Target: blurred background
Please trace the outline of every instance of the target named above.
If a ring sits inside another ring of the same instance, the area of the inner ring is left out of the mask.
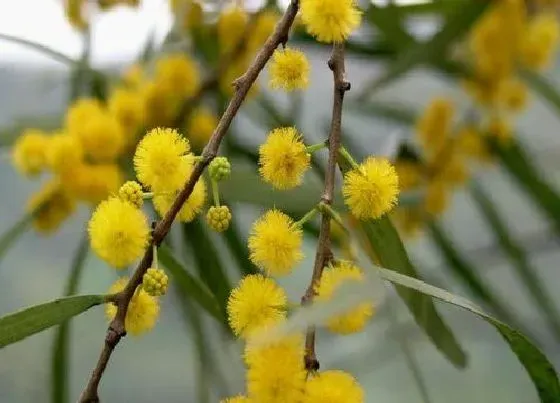
[[[493,163],[469,167],[469,180],[450,191],[447,207],[437,215],[439,242],[427,223],[415,237],[403,236],[411,258],[426,281],[473,300],[496,314],[496,300],[548,356],[554,365],[560,366],[559,335],[549,326],[560,304],[557,235],[554,218],[559,180],[560,139],[558,132],[560,105],[554,98],[560,72],[556,55],[551,64],[537,79],[547,79],[545,86],[529,86],[529,105],[512,120],[515,145],[528,165],[518,166],[519,155],[500,151]],[[27,200],[48,177],[29,180],[16,173],[11,162],[10,147],[22,130],[31,126],[50,131],[61,125],[79,66],[28,45],[33,42],[80,61],[86,48],[89,66],[107,76],[110,89],[131,64],[154,60],[170,49],[191,52],[194,44],[179,26],[167,0],[141,0],[136,7],[117,6],[105,12],[92,7],[87,34],[68,23],[62,0],[0,1],[0,183],[2,190],[0,233],[6,233],[24,217]],[[342,337],[319,332],[317,350],[322,368],[340,368],[353,372],[366,391],[366,402],[423,402],[410,362],[414,361],[432,402],[531,403],[539,400],[521,365],[491,325],[464,311],[438,303],[437,307],[467,352],[470,364],[464,370],[456,369],[437,352],[390,287],[385,289],[377,316],[363,333]],[[446,71],[424,61],[357,103],[356,99],[372,81],[386,73],[407,47],[397,48],[389,30],[369,15],[377,10],[395,9],[402,27],[418,41],[428,43],[462,7],[469,7],[470,1],[438,0],[433,3],[413,0],[362,2],[367,17],[348,47],[346,69],[352,85],[344,111],[343,124],[348,144],[358,158],[371,154],[396,157],[415,135],[413,122],[434,98],[444,97],[454,103],[458,116],[471,110],[473,103],[461,85],[458,71]],[[127,337],[118,347],[101,384],[103,402],[211,401],[243,391],[244,371],[239,357],[240,345],[193,304],[171,293],[162,299],[162,313],[154,330],[138,338]],[[317,173],[309,174],[303,189],[288,195],[270,190],[260,182],[250,161],[268,130],[284,122],[294,122],[310,144],[325,139],[331,111],[332,75],[326,64],[330,50],[298,31],[290,45],[302,49],[310,59],[312,72],[309,89],[294,97],[268,90],[265,69],[259,91],[242,109],[229,134],[235,139],[224,150],[240,161],[224,196],[235,211],[237,239],[243,243],[253,220],[268,206],[274,205],[300,213],[317,200],[322,185]],[[22,226],[8,238],[12,241],[0,260],[0,315],[62,296],[76,248],[82,239],[90,208],[84,204],[52,234],[45,236]],[[52,362],[55,328],[0,350],[0,402],[51,402]],[[102,307],[97,307],[72,320],[66,378],[71,402],[76,400],[96,362],[107,326]],[[78,294],[105,292],[118,274],[95,256],[88,253],[78,286]],[[312,227],[305,241],[305,260],[290,278],[280,280],[297,302],[309,280],[316,243]],[[241,276],[229,241],[224,242],[216,234],[204,233],[217,249],[221,266],[233,285]],[[520,264],[540,280],[536,292],[548,295],[554,307],[547,312],[536,301],[518,268]],[[183,261],[195,274],[202,262],[180,244],[181,228],[174,228],[171,244],[185,251]],[[498,224],[491,222],[475,195],[486,195],[499,216]],[[208,22],[213,24],[224,2],[204,3]],[[450,55],[469,28],[463,26],[443,52]],[[245,7],[252,13],[266,6],[258,1],[245,1]],[[14,43],[16,37],[30,43]],[[539,6],[531,2],[528,11]],[[277,5],[281,11],[286,2]]]

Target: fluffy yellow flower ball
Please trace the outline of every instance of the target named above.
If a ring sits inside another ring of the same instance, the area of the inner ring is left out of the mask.
[[[276,50],[273,54],[269,67],[270,79],[269,83],[271,88],[276,89],[282,89],[289,91],[303,89],[307,88],[309,81],[309,73],[310,67],[307,58],[303,52],[294,49],[287,48],[280,50]]]
[[[134,335],[139,335],[150,330],[155,326],[159,313],[159,306],[157,298],[151,296],[144,291],[142,287],[138,287],[135,292],[129,304],[125,319],[125,329],[127,333]],[[109,295],[122,291],[126,285],[128,280],[127,278],[120,278],[112,285],[108,291]],[[105,305],[106,314],[109,320],[113,320],[117,312],[116,304],[110,303]]]
[[[118,191],[120,186],[124,180],[124,176],[118,165],[114,164],[105,164],[93,165],[82,163],[70,170],[63,171],[60,176],[63,184],[74,197],[80,200],[88,202],[95,205]]]
[[[350,374],[339,370],[331,370],[316,374],[308,379],[306,383],[305,395],[301,403],[360,403],[364,402],[364,393],[362,388]]]
[[[347,282],[359,282],[363,281],[363,274],[360,268],[347,261],[342,261],[337,264],[326,269],[323,274],[319,283],[316,287],[316,301],[327,301],[331,299],[333,295],[340,286]],[[331,318],[327,322],[328,329],[336,333],[345,334],[349,334],[361,331],[375,312],[371,303],[364,302],[344,313]]]
[[[185,181],[190,170],[190,162],[185,157],[190,150],[189,142],[174,129],[156,128],[150,131],[142,138],[137,147],[133,160],[136,173],[138,178],[143,185],[158,192],[173,192],[179,189]]]
[[[39,191],[32,195],[27,204],[27,211],[33,215],[32,225],[37,232],[44,233],[48,233],[58,228],[63,221],[72,214],[75,209],[75,201],[71,196],[61,185],[58,181],[50,181],[43,186]]]
[[[533,18],[527,26],[526,31],[523,36],[520,54],[521,62],[527,67],[534,70],[540,70],[549,66],[557,46],[560,35],[560,24],[555,14],[551,13],[543,13]]]
[[[247,386],[249,398],[257,402],[279,403],[292,402],[300,402],[303,396],[306,374],[303,357],[303,342],[294,342],[294,338],[290,337],[285,340],[274,342],[250,351],[246,357],[246,361],[248,365],[247,378]]]
[[[416,134],[421,145],[428,157],[432,157],[438,153],[446,142],[451,127],[454,111],[454,107],[450,100],[445,98],[434,98],[428,105],[416,125]]]
[[[15,168],[21,173],[25,175],[32,176],[36,175],[43,171],[46,165],[46,151],[49,140],[48,136],[42,131],[34,129],[28,129],[17,138],[12,150],[12,158]]]
[[[239,337],[247,337],[252,332],[267,324],[276,322],[286,317],[286,310],[287,298],[285,292],[275,281],[260,274],[245,276],[240,282],[236,288],[231,291],[227,305],[228,321],[235,335]]]
[[[98,205],[89,222],[88,229],[92,249],[104,260],[117,269],[121,269],[132,263],[142,255],[148,242],[150,231],[146,217],[140,210],[130,203],[114,197],[104,201]]]
[[[193,144],[198,147],[201,148],[206,145],[218,123],[218,118],[212,111],[204,107],[198,107],[192,114],[188,122],[186,130],[187,135]]]
[[[116,116],[124,131],[127,142],[130,142],[137,137],[137,132],[144,123],[145,113],[144,109],[145,105],[139,91],[127,88],[117,88],[112,92],[108,102],[108,108],[109,112]]]
[[[227,54],[233,51],[239,43],[243,37],[248,23],[248,16],[244,9],[240,7],[234,6],[225,9],[220,13],[217,24],[217,31],[219,47],[222,54]]]
[[[501,81],[497,88],[497,101],[506,108],[514,112],[518,112],[524,109],[527,104],[529,93],[527,86],[519,80],[514,78]]]
[[[206,186],[204,180],[198,180],[191,194],[180,210],[177,216],[178,221],[189,222],[193,220],[196,216],[202,212],[206,198]],[[160,216],[165,216],[171,207],[179,192],[174,192],[172,193],[167,193],[155,194],[153,198],[154,207]]]
[[[194,60],[183,53],[179,54],[171,54],[157,60],[155,71],[155,80],[159,85],[173,90],[179,97],[190,97],[194,95],[198,89],[200,84],[200,76],[198,68]]]
[[[302,231],[300,227],[296,225],[290,217],[278,210],[273,209],[268,211],[254,223],[248,242],[250,254],[250,260],[256,265],[263,269],[269,274],[279,276],[289,274],[297,263],[303,259],[303,254],[301,250],[302,242]]]
[[[356,0],[301,0],[301,18],[306,27],[307,31],[319,41],[328,43],[345,41],[352,32],[360,25],[361,19],[361,14],[356,4]]]
[[[260,146],[259,151],[259,171],[264,180],[275,188],[283,190],[294,188],[302,183],[304,173],[309,168],[310,162],[310,157],[300,135],[295,128],[292,127],[276,128],[270,132],[265,143]]]
[[[486,131],[489,136],[495,138],[498,142],[502,144],[506,144],[510,142],[513,137],[513,131],[511,125],[503,116],[497,115],[492,115],[487,125]]]
[[[368,157],[363,163],[345,174],[342,191],[344,196],[345,202],[353,215],[359,219],[375,219],[379,218],[389,211],[398,203],[399,183],[396,171],[389,161],[383,158]]]
[[[62,173],[70,171],[75,171],[76,167],[80,165],[83,159],[83,150],[81,144],[75,137],[64,134],[58,134],[51,137],[46,152],[47,162],[50,169],[56,173]]]
[[[161,83],[153,81],[149,81],[144,83],[139,89],[140,96],[143,102],[143,108],[145,111],[145,122],[148,128],[154,128],[160,126],[167,126],[172,125],[180,106],[180,97],[173,93],[173,88],[169,88]]]

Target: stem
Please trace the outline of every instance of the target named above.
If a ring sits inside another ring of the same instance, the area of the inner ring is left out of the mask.
[[[213,198],[214,204],[217,208],[218,207],[220,206],[220,202],[219,193],[218,184],[215,180],[211,179],[211,185]]]
[[[301,227],[306,223],[312,219],[317,213],[318,212],[317,207],[315,207],[304,215],[301,219],[296,222],[295,223],[296,226]]]
[[[341,146],[339,152],[342,157],[351,165],[353,169],[357,169],[360,167],[359,166],[352,156],[350,154],[347,149],[343,146]]]
[[[323,143],[319,143],[311,145],[306,147],[306,152],[310,154],[311,154],[316,151],[320,150],[326,147],[327,146],[325,142],[321,142]]]
[[[154,196],[154,192],[144,192],[143,195],[143,199],[146,200],[152,199]]]
[[[156,245],[154,244],[152,245],[153,251],[152,250],[153,258],[153,267],[157,269],[158,267],[158,256],[157,251],[158,249]]]
[[[244,74],[234,81],[235,92],[221,118],[202,154],[202,160],[196,163],[192,172],[167,213],[158,223],[153,232],[151,242],[138,266],[125,287],[116,297],[117,313],[108,328],[101,354],[88,382],[79,399],[79,403],[99,402],[98,387],[108,362],[115,347],[126,334],[124,323],[128,307],[137,287],[141,284],[143,276],[152,263],[153,257],[152,245],[159,246],[167,235],[171,226],[182,206],[191,194],[196,184],[205,169],[218,153],[218,149],[230,126],[251,87],[277,47],[287,41],[289,32],[299,8],[299,0],[292,0],[279,22]]]
[[[340,149],[343,99],[346,91],[350,90],[350,84],[345,80],[344,51],[344,43],[333,44],[332,52],[328,64],[333,73],[334,88],[332,117],[328,142],[329,153],[328,162],[325,178],[324,190],[321,199],[321,204],[331,206],[334,194],[335,174],[338,154]],[[331,218],[329,214],[323,211],[312,277],[305,294],[302,298],[302,305],[312,304],[315,294],[315,286],[320,281],[324,267],[328,264],[332,257],[330,245],[330,228]],[[304,361],[307,371],[315,371],[319,369],[319,363],[316,357],[315,348],[315,338],[316,334],[314,325],[307,328],[305,344],[305,352]]]
[[[326,214],[338,224],[342,227],[343,230],[347,231],[345,226],[340,216],[332,206],[321,202],[318,207],[320,211],[324,214]]]

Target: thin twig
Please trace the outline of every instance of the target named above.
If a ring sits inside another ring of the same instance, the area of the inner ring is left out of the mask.
[[[248,92],[276,48],[287,41],[289,32],[299,8],[299,0],[292,0],[289,6],[273,32],[262,47],[245,73],[234,82],[235,92],[203,152],[201,160],[196,164],[193,171],[167,213],[158,223],[153,232],[152,240],[136,270],[123,290],[116,297],[117,312],[107,331],[103,348],[96,366],[92,373],[87,385],[79,399],[80,403],[99,402],[98,387],[108,362],[115,347],[126,334],[124,323],[129,304],[147,269],[151,266],[153,257],[153,245],[159,246],[167,235],[174,220],[180,209],[192,192],[195,185],[201,176],[204,170],[217,154],[221,143]]]
[[[329,137],[328,141],[329,149],[328,165],[326,169],[324,190],[320,202],[327,206],[331,205],[333,201],[336,165],[341,139],[341,128],[343,100],[346,91],[350,90],[350,83],[345,80],[344,43],[339,43],[334,45],[328,64],[333,73],[334,89],[332,117]],[[320,281],[324,267],[332,260],[332,254],[330,246],[330,224],[331,218],[327,211],[323,211],[312,277],[310,283],[302,300],[303,305],[311,303],[315,295],[315,286]],[[315,327],[309,327],[306,334],[304,363],[308,371],[315,371],[319,369],[319,363],[316,357],[315,348]]]

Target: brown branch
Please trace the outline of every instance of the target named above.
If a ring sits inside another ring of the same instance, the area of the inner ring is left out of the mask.
[[[328,64],[333,73],[334,88],[332,117],[328,141],[329,147],[329,154],[324,189],[320,202],[330,206],[332,204],[334,195],[335,175],[338,153],[341,141],[342,108],[345,93],[350,90],[350,84],[345,78],[344,43],[334,44]],[[302,304],[311,304],[315,295],[315,286],[320,281],[324,267],[333,259],[330,244],[330,224],[331,218],[327,211],[323,211],[312,277],[310,283],[302,300]],[[315,327],[310,326],[307,331],[305,343],[305,353],[304,360],[307,371],[315,371],[319,369],[319,363],[316,357],[315,348]]]
[[[235,81],[235,92],[212,135],[202,154],[202,158],[195,166],[193,171],[167,213],[158,223],[154,230],[150,244],[147,248],[144,256],[122,292],[118,293],[115,297],[117,308],[117,314],[108,327],[104,345],[97,363],[86,386],[79,399],[80,403],[88,403],[99,402],[98,387],[109,360],[114,349],[126,332],[124,325],[126,314],[130,301],[141,282],[143,276],[152,263],[153,255],[153,245],[159,246],[169,231],[172,224],[181,207],[191,194],[195,185],[201,176],[204,170],[217,154],[220,145],[249,90],[253,84],[278,45],[285,43],[299,7],[299,0],[292,0],[289,6],[275,28],[244,74]]]

